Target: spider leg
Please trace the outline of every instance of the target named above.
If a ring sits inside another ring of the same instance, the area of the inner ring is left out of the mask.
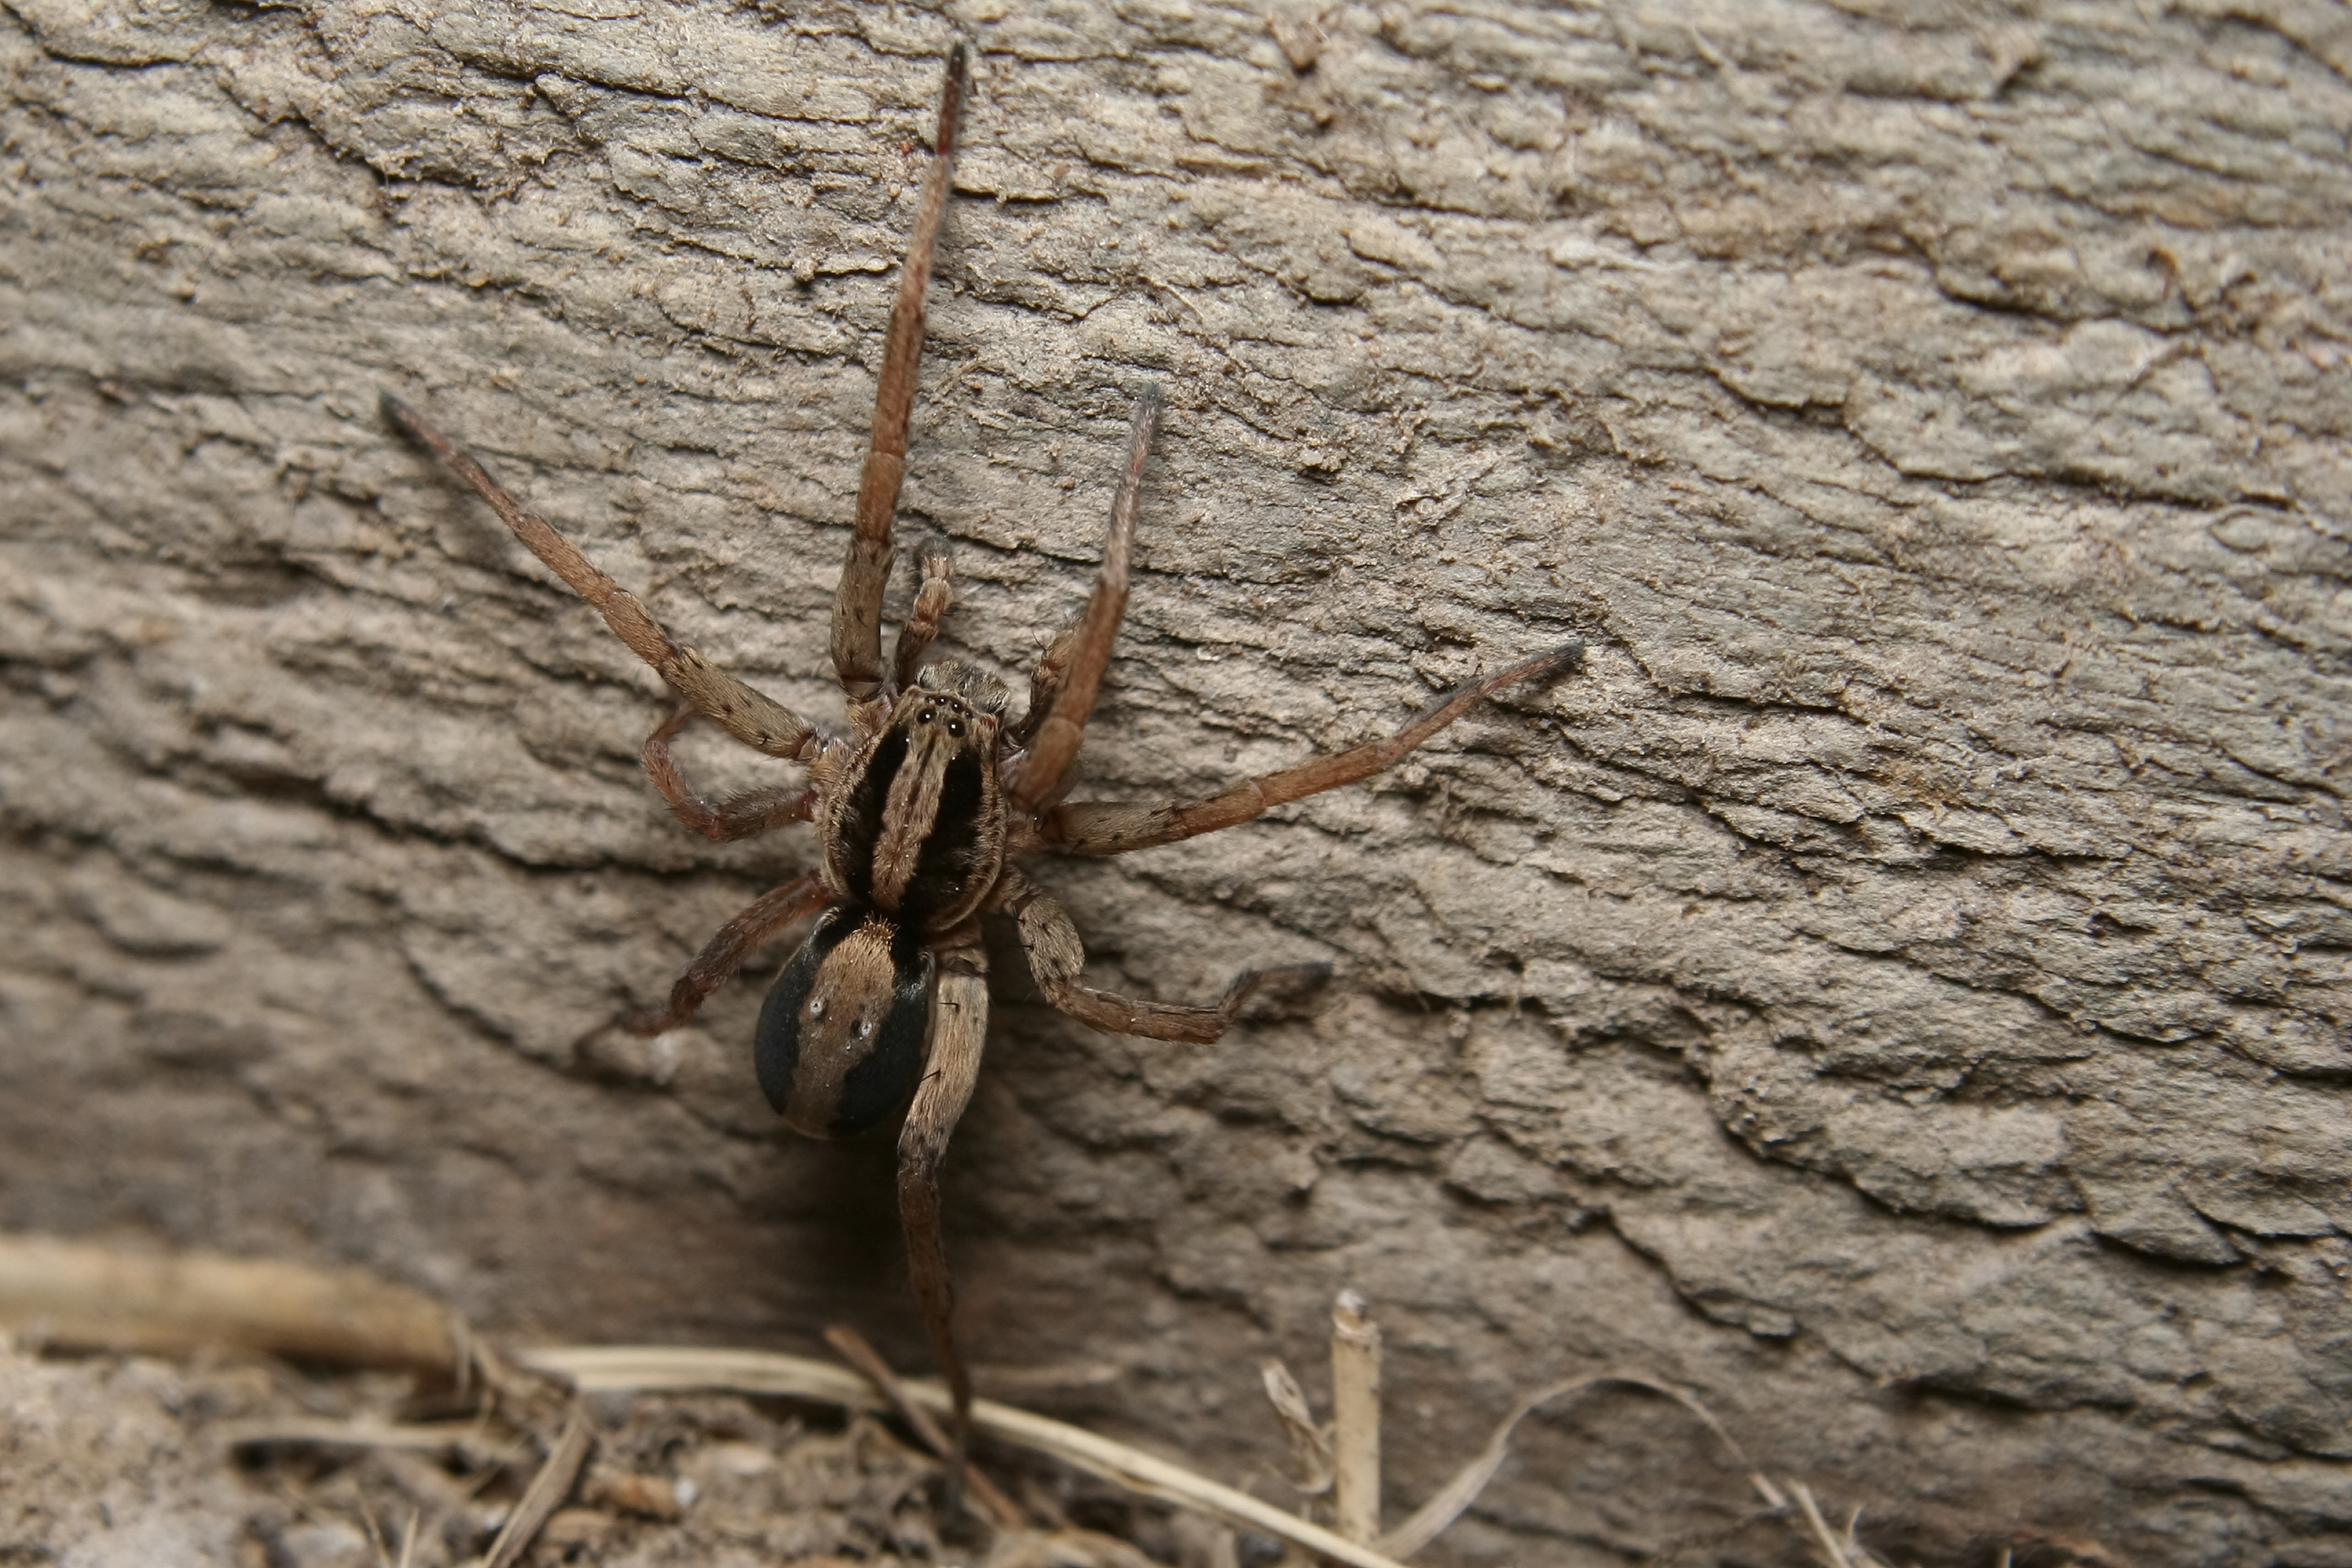
[[[1219,1039],[1247,999],[1268,984],[1294,985],[1321,979],[1330,972],[1328,963],[1309,963],[1249,972],[1235,978],[1217,1005],[1203,1007],[1142,1001],[1090,989],[1076,983],[1085,960],[1082,941],[1065,910],[1017,872],[1007,872],[1003,907],[1014,917],[1019,938],[1035,980],[1050,1004],[1064,1014],[1107,1032],[1204,1045]]]
[[[1127,461],[1116,496],[1101,567],[1065,666],[1058,670],[1051,707],[1036,731],[1008,796],[1012,809],[1032,813],[1053,798],[1079,747],[1125,609],[1141,479],[1161,412],[1161,394],[1156,384],[1146,387],[1136,405]],[[1037,674],[1041,681],[1062,642],[1058,637]]]
[[[730,841],[754,837],[810,817],[817,794],[814,789],[768,788],[738,795],[714,804],[697,792],[677,769],[668,744],[698,711],[691,703],[681,699],[663,723],[646,739],[640,754],[643,766],[678,819],[688,828],[714,840]]]
[[[1518,683],[1555,675],[1581,658],[1583,643],[1573,641],[1461,687],[1385,739],[1244,782],[1207,799],[1152,806],[1090,802],[1059,805],[1040,816],[1041,837],[1074,853],[1098,856],[1116,855],[1217,831],[1255,818],[1270,807],[1363,780],[1391,766],[1496,691]]]
[[[1005,731],[1007,743],[1026,748],[1050,710],[1067,668],[1077,647],[1084,625],[1083,612],[1055,633],[1033,671],[1027,708],[1020,721]]]
[[[922,559],[922,582],[908,621],[900,627],[894,656],[895,687],[901,691],[914,685],[923,657],[937,636],[942,617],[953,602],[950,559],[942,553],[926,553]]]
[[[686,700],[748,745],[769,754],[800,761],[816,740],[815,732],[796,715],[736,678],[714,668],[697,650],[674,643],[643,605],[497,482],[477,460],[394,396],[386,394],[380,399],[383,414],[407,435],[436,454],[492,507],[516,537],[575,592],[595,607],[620,639],[666,679]]]
[[[839,679],[852,707],[878,700],[883,690],[879,626],[882,599],[893,552],[892,524],[904,477],[907,435],[924,329],[924,300],[935,244],[949,195],[958,118],[967,77],[969,57],[961,42],[950,51],[940,106],[936,149],[902,268],[900,288],[889,317],[869,444],[856,502],[856,526],[835,600],[830,649]]]
[[[637,1036],[650,1037],[678,1026],[690,1019],[703,1002],[740,968],[752,952],[793,924],[818,911],[829,900],[819,872],[810,871],[769,891],[718,931],[674,984],[667,1006],[621,1017],[613,1026]]]
[[[933,1350],[954,1401],[954,1452],[949,1466],[950,1503],[959,1486],[967,1453],[971,1388],[951,1330],[953,1289],[943,1242],[938,1168],[978,1076],[987,1019],[986,961],[976,921],[968,921],[934,950],[940,970],[933,995],[925,1071],[909,1107],[898,1143],[898,1197],[913,1288]]]

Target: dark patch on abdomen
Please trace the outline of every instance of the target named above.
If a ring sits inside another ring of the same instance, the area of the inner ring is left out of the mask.
[[[912,927],[900,926],[893,939],[894,1000],[868,1051],[845,1076],[830,1130],[834,1137],[850,1137],[867,1131],[894,1115],[910,1098],[921,1076],[928,1034],[931,962]]]

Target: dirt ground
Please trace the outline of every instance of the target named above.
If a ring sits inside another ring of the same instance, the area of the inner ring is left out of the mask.
[[[449,1415],[419,1408],[405,1378],[310,1375],[279,1363],[100,1356],[44,1361],[12,1350],[0,1354],[0,1563],[97,1568],[384,1568],[397,1563],[429,1568],[478,1562],[496,1538],[541,1457],[524,1434],[489,1420],[438,1442],[360,1447],[253,1437],[254,1431]],[[938,1518],[939,1467],[869,1417],[720,1395],[649,1395],[596,1401],[597,1451],[570,1500],[548,1521],[523,1562],[657,1568],[793,1563],[989,1563],[1000,1568],[1214,1568],[1202,1527],[1126,1503],[1097,1486],[1031,1475],[1024,1493],[1041,1515],[1063,1521],[1019,1535],[992,1532],[969,1518],[943,1531]]]

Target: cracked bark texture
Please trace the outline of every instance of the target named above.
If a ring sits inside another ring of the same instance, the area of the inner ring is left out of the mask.
[[[1884,1552],[1950,1563],[2094,1540],[2143,1563],[2352,1563],[2347,763],[2350,759],[2352,16],[2318,0],[2118,5],[1412,3],[1268,10],[1184,0],[909,6],[5,0],[0,277],[0,795],[7,824],[0,1224],[371,1263],[512,1331],[809,1345],[825,1321],[856,1320],[916,1362],[881,1149],[799,1144],[774,1130],[747,1067],[754,983],[652,1047],[574,1049],[600,1018],[656,998],[709,930],[813,854],[805,836],[713,848],[670,822],[634,766],[656,682],[373,407],[390,388],[457,433],[686,638],[812,716],[837,718],[823,648],[890,292],[950,37],[981,49],[918,410],[900,542],[945,542],[960,574],[948,647],[1016,677],[1086,591],[1136,388],[1163,381],[1172,407],[1146,495],[1138,584],[1081,793],[1153,800],[1360,740],[1487,662],[1583,635],[1586,668],[1477,716],[1395,773],[1207,841],[1043,872],[1090,939],[1095,983],[1198,1000],[1253,963],[1329,957],[1339,974],[1310,1013],[1257,1020],[1207,1050],[1097,1036],[1044,1010],[1002,946],[990,1067],[950,1160],[952,1243],[981,1384],[1272,1486],[1280,1436],[1253,1391],[1262,1353],[1313,1368],[1330,1292],[1361,1289],[1387,1324],[1392,1494],[1415,1501],[1537,1381],[1622,1365],[1692,1384],[1778,1472],[1801,1475]],[[1676,1411],[1626,1396],[1554,1417],[1433,1560],[1584,1564],[1654,1552],[1769,1556],[1733,1474]],[[773,777],[702,732],[691,766],[738,785]]]

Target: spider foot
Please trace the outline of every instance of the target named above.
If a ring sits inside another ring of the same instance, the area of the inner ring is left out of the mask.
[[[623,1014],[592,1028],[572,1043],[572,1058],[576,1068],[587,1076],[604,1081],[637,1087],[667,1088],[679,1067],[680,1048],[674,1033],[680,1024],[668,1018],[665,1010]]]
[[[1333,973],[1333,964],[1319,961],[1248,972],[1235,977],[1217,1008],[1229,1020],[1242,1016],[1245,1007],[1254,1016],[1280,1016],[1291,1014],[1307,993],[1320,988]]]

